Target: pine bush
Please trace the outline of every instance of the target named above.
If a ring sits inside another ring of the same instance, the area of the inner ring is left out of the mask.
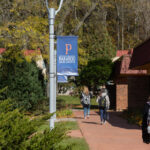
[[[66,148],[61,147],[59,144],[66,136],[66,130],[65,128],[61,126],[57,126],[52,130],[46,129],[48,130],[43,131],[43,133],[38,133],[37,131],[37,127],[41,125],[42,121],[49,118],[52,114],[49,114],[45,116],[40,119],[32,120],[27,117],[21,113],[20,113],[19,109],[11,110],[12,106],[12,101],[10,100],[4,100],[0,102],[0,114],[1,112],[0,119],[0,150],[71,150],[71,146],[67,146]],[[7,108],[6,110],[2,108]]]
[[[26,110],[32,110],[34,106],[38,104],[38,102],[42,101],[44,98],[45,94],[45,86],[43,81],[39,79],[39,71],[35,63],[33,62],[30,63],[24,60],[22,62],[18,63],[12,65],[12,63],[7,65],[8,68],[4,70],[0,70],[0,79],[1,77],[0,83],[0,87],[2,88],[7,87],[7,92],[5,92],[6,98],[10,98],[14,100],[15,106],[17,108],[21,107],[25,109]],[[6,67],[6,63],[4,65],[5,69]]]
[[[5,100],[1,102],[0,103],[0,113],[1,111],[0,119],[0,149],[11,150],[19,150],[24,148],[24,145],[29,136],[35,132],[35,129],[32,122],[29,119],[19,112],[19,110],[17,109],[11,111],[10,112],[11,108],[10,100]],[[7,108],[7,110],[2,109],[4,108]],[[8,104],[9,102],[9,106]]]

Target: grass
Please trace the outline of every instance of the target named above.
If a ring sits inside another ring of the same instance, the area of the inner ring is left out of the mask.
[[[65,148],[70,145],[71,145],[71,150],[89,150],[88,144],[86,142],[84,138],[78,138],[68,137],[64,139],[60,144],[60,146]],[[68,131],[71,130],[75,130],[79,129],[78,125],[76,121],[67,121],[65,122],[60,122],[56,123],[56,127],[58,125],[66,126],[65,127]]]
[[[78,125],[76,121],[64,121],[60,122],[56,122],[55,125],[55,126],[59,125],[66,126],[64,127],[68,130],[75,130],[79,129]],[[46,121],[38,128],[38,132],[44,131],[44,130],[49,128],[49,121]]]
[[[60,110],[56,112],[56,113],[57,118],[63,118],[61,117],[65,118],[69,118],[70,116],[70,119],[73,115],[73,114],[72,110],[68,109],[63,109],[65,110]]]
[[[76,121],[65,121],[61,122],[58,122],[55,124],[56,126],[62,124],[60,125],[65,126],[66,129],[67,127],[67,130],[75,130],[79,129],[78,125]]]
[[[57,113],[56,111],[57,118],[61,118],[72,117],[72,110],[69,108],[78,108],[78,109],[82,108],[82,104],[81,106],[79,97],[67,96],[58,96],[57,99]],[[64,149],[69,147],[70,149],[71,150],[89,150],[88,144],[86,142],[84,138],[75,138],[68,136],[60,143],[60,147],[64,147]],[[65,127],[67,131],[73,130],[77,130],[79,129],[78,125],[76,121],[64,121],[62,122],[57,122],[55,123],[55,127],[60,126],[58,125]],[[47,129],[49,129],[49,121],[44,121],[40,127],[38,127],[38,131],[36,132],[42,132]],[[97,106],[96,99],[93,98],[91,101],[92,106]],[[39,114],[38,116],[34,116],[36,117],[40,117]],[[42,115],[44,115],[43,113]]]
[[[82,109],[82,106],[80,102],[80,98],[79,97],[69,96],[58,96],[57,99],[57,109],[64,108],[68,108],[66,107],[71,108]],[[93,97],[91,100],[91,109],[98,109],[98,104],[96,102],[96,97]]]
[[[82,109],[82,105],[81,105],[79,97],[67,96],[58,96],[57,99],[57,113],[56,111],[57,118],[61,118],[72,117],[72,110],[70,108]],[[69,147],[71,147],[71,150],[89,150],[88,144],[86,142],[84,138],[75,138],[67,136],[60,144],[60,147],[63,147],[67,149]],[[59,126],[60,125],[66,128],[67,130],[68,131],[73,130],[77,130],[79,129],[78,125],[76,121],[65,121],[61,122],[57,122],[55,123],[55,127]],[[49,121],[44,121],[40,127],[39,127],[37,132],[41,132],[45,130],[45,129],[49,129]],[[97,107],[96,98],[92,98],[91,101],[91,108],[95,108]]]
[[[71,150],[89,150],[89,148],[86,142],[83,138],[69,138],[71,137],[65,139],[59,144],[64,148],[65,148],[69,145],[71,145]]]
[[[84,138],[75,138],[69,137],[67,136],[59,145],[65,149],[66,148],[67,150],[67,147],[71,146],[71,150],[89,150],[88,144],[86,142]],[[56,121],[55,126],[60,126],[58,125],[64,126],[67,130],[67,131],[71,130],[75,130],[79,129],[78,125],[76,121],[65,121],[61,122],[57,122]],[[40,132],[44,131],[44,130],[49,128],[49,121],[45,121],[44,124],[43,124],[39,127],[38,132]]]

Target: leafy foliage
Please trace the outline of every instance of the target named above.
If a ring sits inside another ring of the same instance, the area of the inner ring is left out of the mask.
[[[95,30],[90,27],[86,30],[92,30],[90,31],[94,30],[93,31],[90,36],[89,38],[89,34],[85,34],[86,38],[82,41],[83,48],[85,44],[86,46],[86,50],[88,54],[91,54],[87,58],[91,60],[101,58],[103,57],[112,58],[115,56],[115,49],[116,49],[109,34],[108,33],[108,32],[101,31],[102,33],[101,32],[101,37],[99,37],[99,35],[98,31]]]
[[[143,9],[148,7],[147,3],[149,3],[148,0],[143,0],[145,1],[145,5],[141,3],[141,0],[137,1],[133,0],[128,0],[125,2],[122,0],[113,0],[109,1],[105,0],[74,0],[70,1],[64,1],[61,9],[61,13],[58,13],[55,20],[55,27],[56,35],[79,35],[79,71],[81,71],[84,66],[87,65],[88,61],[94,58],[105,57],[114,57],[116,47],[120,50],[123,46],[125,49],[132,48],[143,39],[144,36],[148,36],[149,30],[148,25],[143,25],[143,19],[148,24],[148,17],[146,12],[150,9]],[[25,49],[35,49],[40,48],[44,57],[48,61],[49,38],[48,19],[48,15],[45,4],[45,1],[41,0],[0,0],[0,36],[1,34],[0,43],[0,47],[6,48],[13,45],[20,45],[20,50]],[[58,8],[59,1],[55,1],[49,0],[50,7]],[[145,10],[145,11],[141,12],[140,9]]]
[[[5,100],[0,102],[0,113],[1,111],[0,120],[1,124],[0,125],[0,149],[5,149],[24,150],[35,150],[35,149],[39,150],[43,149],[48,150],[67,150],[71,149],[69,145],[66,149],[58,145],[64,139],[66,134],[66,130],[62,126],[58,126],[54,128],[54,129],[50,131],[49,129],[46,130],[42,133],[37,133],[38,126],[41,125],[42,121],[47,119],[52,115],[47,115],[39,119],[31,120],[27,117],[20,113],[19,109],[11,110],[11,105],[12,101],[10,100]],[[3,109],[3,108],[7,108],[8,109]]]
[[[94,88],[95,90],[97,86],[105,84],[108,79],[110,78],[112,71],[113,64],[112,63],[110,59],[104,58],[100,58],[102,59],[97,59],[89,62],[87,66],[82,70],[79,76],[79,80],[81,84],[81,85],[85,85],[89,87],[90,88]]]
[[[49,129],[45,130],[44,133],[39,134],[32,137],[32,140],[31,138],[29,145],[25,148],[27,149],[36,150],[34,149],[38,150],[42,150],[40,149],[47,150],[63,150],[63,148],[62,148],[58,145],[65,137],[64,131],[66,130],[62,129],[59,125],[59,127],[57,127],[50,131]],[[66,148],[66,150],[68,149],[69,150],[69,148]]]
[[[149,26],[150,22],[149,16],[150,0],[109,0],[73,0],[69,1],[65,0],[62,6],[61,12],[57,14],[55,21],[55,30],[56,35],[77,35],[79,38],[79,48],[78,52],[79,56],[79,73],[88,63],[88,61],[105,57],[111,58],[115,56],[115,49],[129,49],[134,47],[142,41],[148,38],[150,34],[150,30]],[[25,49],[35,49],[40,48],[45,59],[48,63],[49,56],[48,45],[49,38],[48,25],[48,15],[45,4],[45,0],[0,0],[0,47],[8,48],[7,47],[19,45],[20,50]],[[58,8],[59,1],[48,0],[50,7]],[[19,59],[19,53],[16,48],[14,52]]]
[[[3,61],[4,60],[1,65],[0,72],[0,78],[1,78],[0,82],[0,86],[1,88],[8,87],[6,92],[5,93],[6,98],[10,98],[13,99],[16,107],[21,107],[27,110],[31,110],[34,106],[38,104],[38,102],[42,100],[44,98],[45,92],[44,94],[45,86],[42,80],[39,79],[39,71],[34,62],[30,63],[26,61],[22,57],[21,62],[19,62],[15,59],[17,58],[9,58],[7,54],[6,53],[3,57]],[[8,58],[11,60],[9,61],[4,61],[9,59],[6,58]]]
[[[19,148],[22,149],[24,148],[24,144],[25,140],[27,140],[29,135],[30,135],[35,132],[35,130],[31,122],[25,117],[21,114],[20,114],[18,109],[11,111],[9,111],[10,109],[7,104],[11,102],[5,100],[4,102],[0,102],[0,113],[1,111],[0,120],[1,124],[0,125],[0,149],[12,149],[19,150]],[[7,111],[3,109],[4,105],[6,109],[6,104],[7,106]]]

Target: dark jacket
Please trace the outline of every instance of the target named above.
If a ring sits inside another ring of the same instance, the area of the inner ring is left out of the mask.
[[[142,126],[142,134],[143,142],[148,143],[146,144],[150,143],[150,133],[149,135],[147,129],[150,119],[149,121],[150,117],[149,114],[150,116],[149,110],[150,112],[150,102],[147,102],[145,106],[143,115]]]

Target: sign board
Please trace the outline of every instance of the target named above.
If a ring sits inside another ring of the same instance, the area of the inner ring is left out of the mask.
[[[57,83],[67,83],[68,81],[68,77],[66,76],[58,75],[57,78]]]
[[[77,42],[78,38],[77,36],[58,36],[57,39],[57,75],[74,76],[78,76],[78,46]]]

